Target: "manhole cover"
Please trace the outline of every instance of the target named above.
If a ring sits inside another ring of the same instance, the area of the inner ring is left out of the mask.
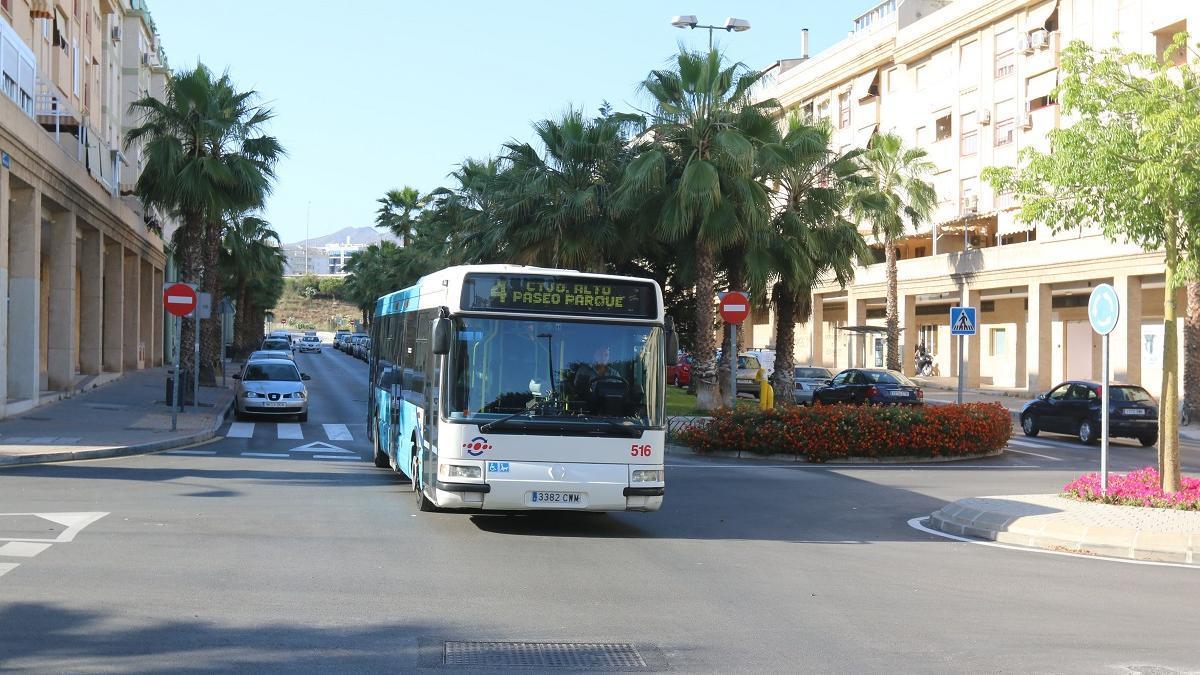
[[[665,666],[660,652],[654,647],[624,643],[519,642],[450,641],[444,643],[443,665],[464,668],[541,670],[641,671],[660,670]]]

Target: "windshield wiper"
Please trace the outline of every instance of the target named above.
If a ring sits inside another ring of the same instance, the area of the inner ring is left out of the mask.
[[[535,412],[534,409],[526,409],[511,414],[480,426],[479,428],[481,432],[486,432],[491,428],[495,426],[514,419],[520,416],[527,415],[531,415]]]
[[[620,430],[626,435],[633,438],[640,437],[643,431],[639,428],[625,425],[608,418],[598,417],[583,416],[579,418],[590,422],[601,422],[606,423]]]

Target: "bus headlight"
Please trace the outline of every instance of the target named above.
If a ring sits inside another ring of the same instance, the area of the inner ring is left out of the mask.
[[[439,477],[444,478],[477,479],[482,479],[482,468],[478,466],[461,465],[453,464],[439,464]]]
[[[631,478],[632,482],[664,482],[664,470],[660,469],[639,469],[633,471]]]

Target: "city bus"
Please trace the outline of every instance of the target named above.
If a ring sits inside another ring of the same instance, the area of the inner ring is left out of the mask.
[[[408,476],[419,509],[633,511],[659,510],[664,497],[665,408],[665,366],[674,363],[679,346],[672,320],[664,314],[661,289],[653,280],[513,265],[454,266],[423,277],[413,286],[378,298],[371,324],[370,385],[367,426],[376,465]]]

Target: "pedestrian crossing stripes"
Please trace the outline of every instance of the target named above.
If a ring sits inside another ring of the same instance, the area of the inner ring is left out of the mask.
[[[305,440],[315,434],[324,436],[325,440],[337,442],[349,442],[354,440],[354,436],[346,424],[321,424],[319,432],[314,428],[307,425],[292,423],[274,423],[232,422],[224,434],[225,438],[236,438],[249,439],[255,437],[257,431],[260,436],[264,435],[282,440]]]

